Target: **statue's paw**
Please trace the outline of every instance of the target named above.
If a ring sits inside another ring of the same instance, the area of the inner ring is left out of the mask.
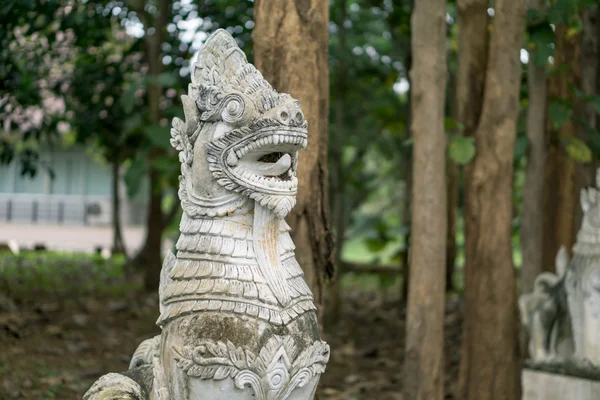
[[[138,383],[131,379],[123,375],[116,373],[109,373],[98,379],[86,393],[83,398],[83,400],[149,400],[148,396]]]
[[[554,353],[546,355],[542,361],[545,363],[552,364],[558,364],[563,362],[564,360],[564,358],[558,354]]]
[[[160,343],[160,336],[158,335],[153,338],[145,340],[139,345],[134,354],[130,363],[129,369],[133,369],[145,365],[151,365],[153,361],[153,358],[158,348],[158,344]]]

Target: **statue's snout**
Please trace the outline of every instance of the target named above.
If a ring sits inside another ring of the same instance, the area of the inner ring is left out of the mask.
[[[305,118],[303,113],[298,103],[296,102],[287,102],[277,106],[271,110],[267,114],[272,118],[276,120],[283,125],[288,126],[300,126],[305,123]]]

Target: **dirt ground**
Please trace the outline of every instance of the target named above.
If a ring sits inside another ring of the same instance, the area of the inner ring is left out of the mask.
[[[66,300],[39,298],[25,304],[0,296],[0,399],[80,399],[95,379],[108,371],[118,372],[126,369],[133,351],[142,340],[158,334],[159,330],[154,324],[158,312],[157,295],[137,293],[126,297],[83,297]],[[348,295],[337,325],[327,327],[323,338],[330,343],[332,356],[319,387],[319,399],[330,400],[362,399],[391,400],[401,399],[404,323],[404,305],[398,301],[386,301],[374,293],[368,294]],[[455,300],[449,299],[446,309],[446,398],[451,399],[456,380],[460,334],[460,304]]]

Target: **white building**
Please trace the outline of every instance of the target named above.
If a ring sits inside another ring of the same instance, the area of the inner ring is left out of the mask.
[[[40,155],[40,165],[34,178],[21,175],[19,160],[15,160],[9,165],[0,165],[0,223],[7,224],[79,225],[98,226],[110,226],[112,215],[112,176],[110,166],[93,160],[82,148],[76,147],[68,150],[59,150],[43,151]],[[141,188],[135,198],[129,200],[124,182],[120,180],[121,220],[123,226],[139,226],[145,223],[146,202],[144,198],[145,188]]]

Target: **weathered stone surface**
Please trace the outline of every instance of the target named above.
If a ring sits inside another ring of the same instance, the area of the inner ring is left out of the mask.
[[[227,31],[219,30],[206,41],[192,69],[192,79],[187,96],[182,96],[186,121],[174,119],[170,142],[178,152],[182,170],[179,193],[184,213],[180,226],[181,235],[176,245],[177,255],[169,254],[164,260],[159,291],[161,335],[143,342],[135,353],[128,373],[104,375],[86,394],[86,399],[97,400],[117,398],[168,400],[256,399],[260,400],[313,399],[319,378],[329,360],[329,346],[320,339],[312,293],[304,281],[302,270],[296,260],[288,226],[283,219],[294,205],[298,182],[296,175],[299,150],[307,146],[307,124],[298,102],[286,94],[278,94],[247,59]],[[151,383],[147,382],[148,370],[152,373]]]
[[[522,400],[564,400],[568,399],[587,400],[596,400],[600,398],[600,381],[596,381],[565,375],[560,375],[528,369],[524,369],[522,376],[523,393]]]

